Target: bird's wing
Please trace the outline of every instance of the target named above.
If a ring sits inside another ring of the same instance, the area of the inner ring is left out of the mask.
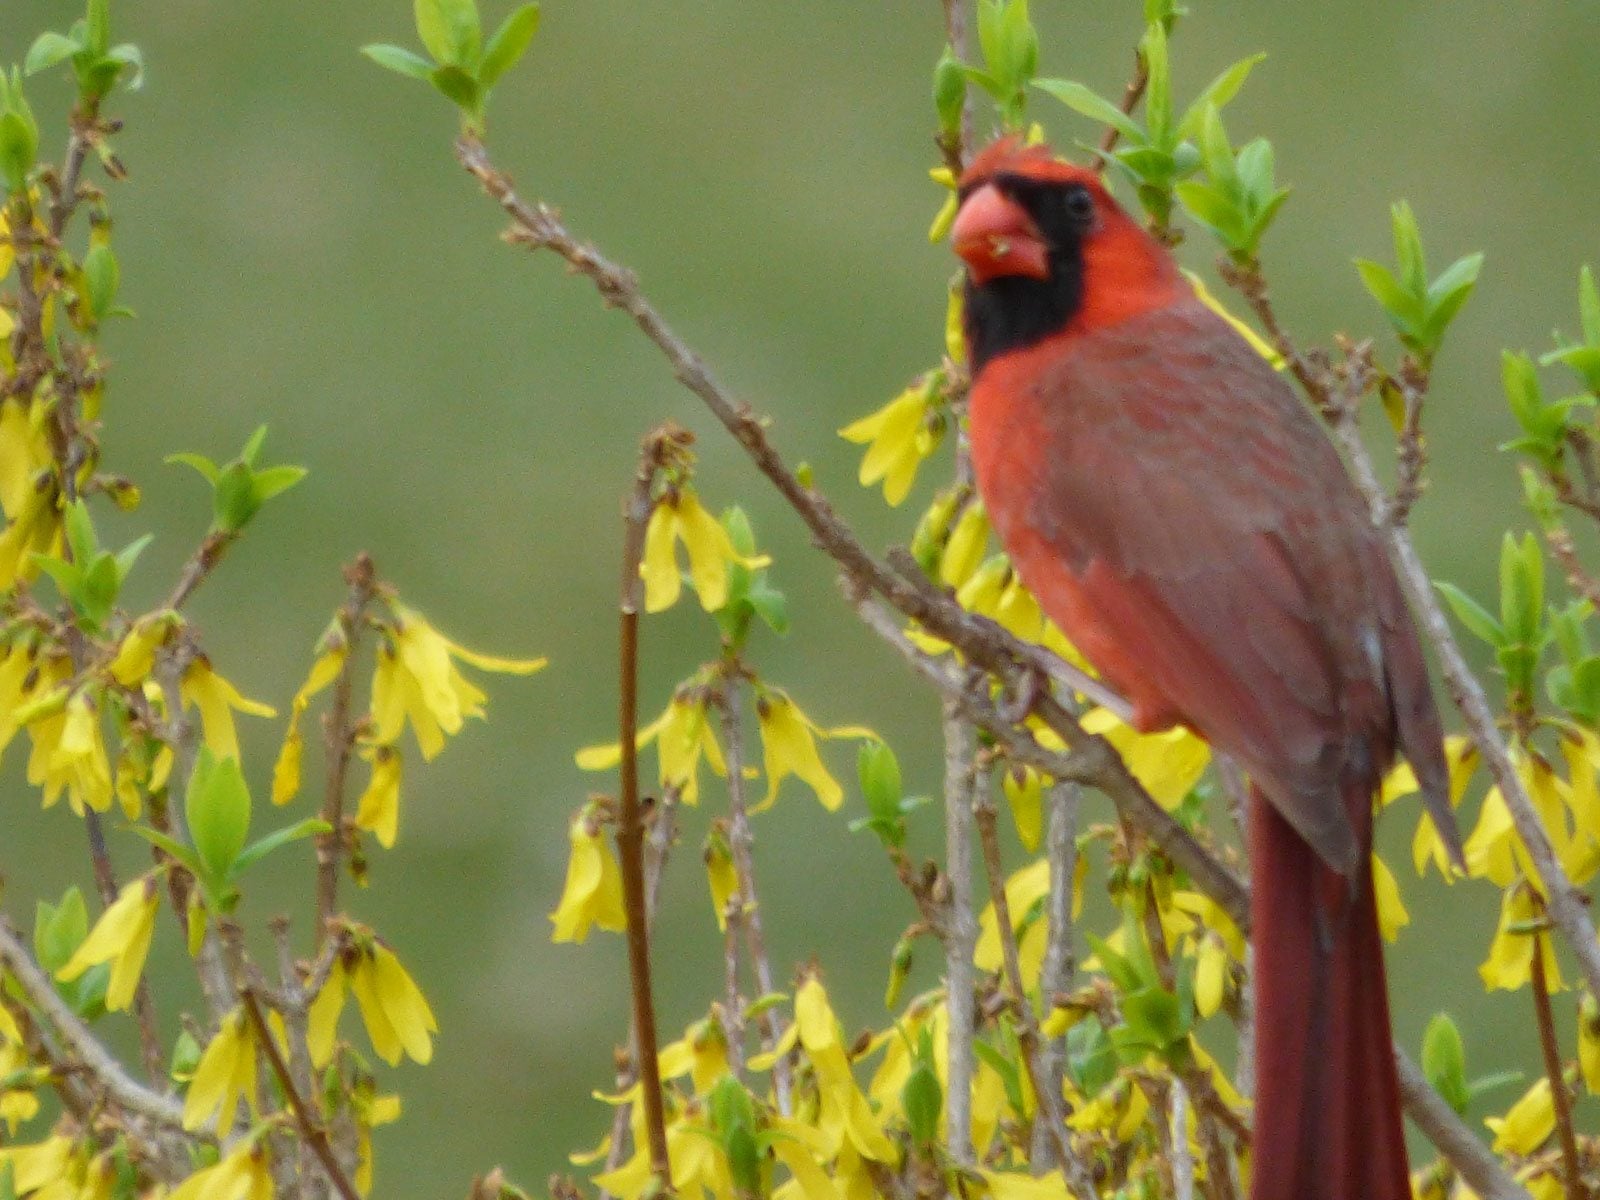
[[[1357,773],[1375,782],[1391,754],[1394,737],[1384,672],[1385,612],[1371,578],[1374,532],[1330,442],[1283,381],[1219,319],[1196,302],[1071,339],[1037,381],[1046,414],[1041,482],[1026,522],[1075,575],[1083,599],[1105,620],[1121,651],[1189,724],[1241,761],[1288,819],[1327,862],[1348,874],[1368,840],[1370,813],[1347,813],[1341,783]]]

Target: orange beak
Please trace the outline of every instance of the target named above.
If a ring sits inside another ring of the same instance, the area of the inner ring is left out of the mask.
[[[1008,198],[993,184],[986,184],[966,198],[950,231],[954,250],[966,263],[973,281],[981,285],[999,277],[1022,276],[1041,280],[1049,277],[1048,247],[1032,217],[1016,202]]]

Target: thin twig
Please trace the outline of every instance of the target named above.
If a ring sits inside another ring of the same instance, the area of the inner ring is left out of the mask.
[[[1537,1023],[1546,1072],[1552,1091],[1552,1099],[1567,1183],[1566,1188],[1568,1200],[1585,1200],[1587,1193],[1582,1180],[1579,1155],[1572,1119],[1571,1099],[1568,1093],[1562,1059],[1555,1028],[1544,961],[1544,933],[1536,931],[1531,935],[1534,943],[1531,964],[1531,980]]]
[[[173,1098],[153,1091],[132,1079],[117,1060],[101,1044],[78,1016],[69,1009],[17,935],[4,921],[0,921],[0,963],[18,983],[29,1002],[44,1015],[69,1050],[86,1068],[98,1086],[113,1102],[129,1113],[144,1117],[160,1127],[186,1136],[182,1119],[182,1106]]]
[[[345,643],[344,657],[335,684],[330,708],[324,719],[326,774],[322,818],[330,828],[315,838],[317,869],[317,918],[314,931],[315,945],[320,949],[327,938],[329,923],[338,911],[338,892],[342,861],[347,845],[344,817],[344,805],[356,726],[350,715],[356,654],[365,622],[365,612],[376,594],[377,575],[371,558],[363,552],[343,571],[349,590],[347,598],[336,617]]]
[[[255,1039],[268,1061],[288,1102],[294,1120],[303,1141],[311,1146],[330,1181],[343,1200],[360,1200],[359,1194],[339,1163],[330,1141],[320,1109],[311,1093],[302,1096],[280,1051],[262,1010],[259,998],[251,987],[241,988],[239,995],[246,1014],[253,1028]]]
[[[1018,1038],[1041,1119],[1048,1132],[1055,1157],[1070,1191],[1077,1196],[1095,1196],[1093,1174],[1073,1149],[1065,1123],[1061,1094],[1051,1088],[1039,1057],[1043,1039],[1023,982],[1015,933],[1005,889],[1006,880],[1000,854],[994,806],[987,796],[981,794],[973,810],[1000,940],[1011,1009],[1019,1027]]]
[[[1195,1169],[1188,1136],[1189,1099],[1187,1091],[1181,1079],[1173,1076],[1168,1085],[1169,1115],[1169,1143],[1171,1150],[1171,1168],[1174,1200],[1193,1200],[1195,1181]]]
[[[1119,107],[1122,113],[1130,116],[1143,97],[1149,81],[1148,66],[1142,49],[1135,49],[1135,69],[1125,88]],[[1091,164],[1093,170],[1101,170],[1120,139],[1121,131],[1114,125],[1107,125]]]
[[[1070,782],[1056,782],[1046,792],[1047,813],[1046,854],[1049,861],[1050,887],[1046,900],[1047,940],[1039,988],[1048,1008],[1053,996],[1070,991],[1076,967],[1072,912],[1077,859],[1077,824],[1082,795],[1080,785]],[[1065,1038],[1046,1039],[1041,1046],[1041,1057],[1047,1085],[1055,1095],[1062,1091],[1065,1062]],[[1032,1153],[1035,1164],[1044,1162],[1048,1150],[1043,1129],[1035,1126]]]
[[[729,846],[739,888],[740,924],[760,995],[768,995],[778,990],[765,938],[764,920],[756,886],[753,830],[750,822],[745,791],[743,731],[739,721],[740,669],[736,659],[725,664],[723,688],[713,698],[718,710],[727,776],[727,789],[730,815]],[[792,1116],[792,1084],[789,1057],[781,1055],[773,1064],[772,1075],[779,1114]],[[786,1030],[779,1006],[768,1004],[761,1017],[763,1050],[769,1052],[777,1046]]]
[[[975,1165],[975,1150],[972,1140],[972,1085],[976,1066],[974,1045],[976,1034],[976,975],[974,957],[978,931],[975,914],[972,863],[973,803],[977,788],[976,739],[973,726],[952,701],[946,701],[943,714],[946,871],[950,894],[943,921],[946,983],[947,1031],[946,1141],[952,1160],[965,1168]]]
[[[624,511],[624,540],[619,598],[619,697],[620,801],[616,833],[624,892],[637,1067],[645,1113],[652,1169],[659,1192],[671,1192],[671,1184],[650,966],[643,855],[644,832],[640,804],[637,753],[637,693],[639,613],[642,589],[640,576],[645,530],[653,507],[651,489],[664,452],[683,434],[668,429],[648,438]]]
[[[205,537],[180,572],[178,580],[163,607],[172,610],[180,609],[197,588],[205,581],[240,535],[238,530],[214,530]]]

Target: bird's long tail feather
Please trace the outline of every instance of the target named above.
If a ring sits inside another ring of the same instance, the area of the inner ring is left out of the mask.
[[[1370,865],[1365,858],[1354,882],[1329,869],[1258,791],[1251,806],[1252,909],[1255,993],[1256,1075],[1251,1200],[1409,1200],[1410,1194],[1381,945]],[[1370,796],[1352,797],[1351,809],[1370,819]]]

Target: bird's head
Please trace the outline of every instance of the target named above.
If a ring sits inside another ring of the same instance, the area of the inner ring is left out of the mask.
[[[1109,324],[1172,299],[1182,282],[1168,254],[1110,196],[1096,172],[1059,160],[1045,144],[1027,146],[1014,136],[997,140],[974,158],[958,183],[959,210],[951,232],[952,246],[967,265],[966,321],[975,369],[999,353],[1026,346],[1069,329]]]

